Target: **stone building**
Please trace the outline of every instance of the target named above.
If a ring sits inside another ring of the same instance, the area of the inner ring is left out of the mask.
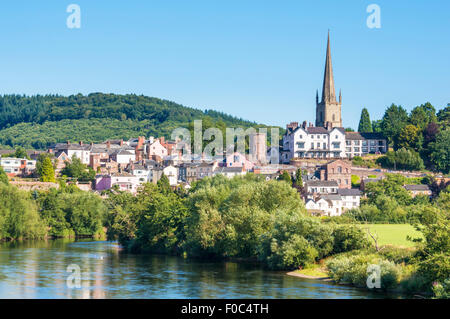
[[[348,161],[340,160],[334,160],[322,166],[320,170],[320,180],[325,181],[336,181],[338,184],[339,188],[351,189],[351,165]]]
[[[332,63],[331,58],[330,37],[328,32],[328,39],[327,46],[325,67],[322,94],[322,99],[319,103],[319,95],[317,90],[316,97],[316,127],[324,127],[327,123],[331,123],[333,127],[342,127],[341,109],[342,99],[341,92],[339,95],[339,103],[336,99]]]

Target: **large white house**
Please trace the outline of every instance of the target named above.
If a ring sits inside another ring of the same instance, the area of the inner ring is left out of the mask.
[[[342,128],[331,128],[307,126],[305,121],[302,126],[298,126],[298,123],[295,122],[288,124],[286,133],[283,137],[283,148],[281,158],[283,163],[289,163],[291,158],[340,158],[345,157],[345,130]]]

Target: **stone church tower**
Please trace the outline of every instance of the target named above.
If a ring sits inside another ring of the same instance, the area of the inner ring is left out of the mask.
[[[326,127],[328,122],[333,127],[342,127],[341,109],[341,105],[342,99],[341,93],[339,93],[339,103],[336,99],[332,66],[330,46],[330,37],[328,31],[328,39],[326,57],[323,86],[322,93],[322,99],[319,104],[319,95],[317,90],[316,97],[316,127]]]

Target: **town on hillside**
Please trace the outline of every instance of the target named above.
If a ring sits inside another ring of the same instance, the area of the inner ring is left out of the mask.
[[[307,209],[312,214],[322,216],[339,216],[347,210],[358,207],[365,187],[368,183],[382,179],[390,170],[355,165],[355,158],[362,159],[380,156],[388,151],[388,140],[380,133],[351,132],[343,129],[341,112],[342,104],[342,94],[336,95],[331,58],[330,37],[328,36],[322,93],[321,100],[316,93],[316,116],[315,125],[306,121],[287,124],[285,133],[282,137],[280,147],[267,147],[267,137],[265,133],[255,133],[248,136],[251,149],[250,155],[233,151],[216,154],[212,157],[184,158],[178,141],[167,140],[163,137],[147,137],[141,136],[127,140],[107,140],[101,143],[66,142],[53,145],[45,151],[31,150],[18,159],[8,150],[0,150],[0,165],[14,184],[21,188],[30,190],[54,187],[55,177],[67,176],[76,178],[67,180],[76,184],[81,189],[103,194],[108,190],[127,191],[135,194],[143,183],[157,183],[164,175],[172,188],[182,187],[188,190],[195,181],[220,174],[230,178],[251,173],[263,176],[267,180],[283,178],[289,180],[298,188]],[[422,193],[431,197],[432,191],[428,185],[403,185],[413,197]],[[44,158],[49,158],[53,167],[52,176],[40,181],[36,179],[45,170],[42,163]],[[70,173],[73,164],[81,167],[92,175],[81,178]],[[408,177],[425,177],[424,173],[409,171],[395,171]],[[442,178],[442,183],[449,183],[448,179]]]

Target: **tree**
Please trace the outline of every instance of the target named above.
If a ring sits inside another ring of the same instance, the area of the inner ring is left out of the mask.
[[[53,166],[51,161],[49,157],[45,157],[45,158],[42,164],[42,168],[40,180],[43,182],[55,182],[55,174]]]
[[[281,180],[286,182],[290,184],[288,185],[292,185],[292,180],[290,175],[287,171],[283,171],[281,175],[278,178],[278,180]]]
[[[420,128],[417,127],[413,125],[406,125],[400,132],[398,138],[398,143],[397,141],[398,148],[402,148],[411,149],[418,151],[421,149],[422,145],[423,138],[421,133]]]
[[[4,171],[2,166],[0,166],[0,184],[9,184],[9,180],[8,177]]]
[[[420,130],[424,130],[427,125],[432,122],[436,122],[437,121],[436,112],[435,108],[428,102],[426,103],[421,105],[414,108],[411,112],[410,119],[410,123],[415,126],[419,128]]]
[[[432,163],[433,163],[436,169],[446,173],[450,172],[450,127],[445,130],[440,132],[436,137],[436,142],[430,143],[431,155],[430,155]]]
[[[157,185],[161,192],[165,194],[167,194],[171,192],[171,189],[169,180],[167,176],[163,173],[162,172],[161,178],[158,180]]]
[[[358,128],[358,132],[367,133],[373,132],[371,120],[370,122],[370,116],[368,110],[365,108],[362,109],[362,110]]]
[[[65,167],[61,172],[61,174],[70,177],[77,179],[79,181],[91,181],[95,179],[95,172],[91,167],[87,167],[87,165],[83,164],[79,158],[74,155],[75,156],[72,156],[71,162],[66,162],[66,166]]]
[[[36,162],[36,173],[38,177],[41,177],[43,174],[43,163],[45,159],[45,158],[49,158],[52,163],[53,163],[53,161],[54,155],[51,153],[40,153]],[[54,164],[53,167],[54,168],[55,168]]]
[[[298,168],[296,173],[296,177],[294,185],[300,188],[303,188],[302,171],[302,169],[300,168]]]
[[[398,106],[393,104],[386,110],[382,119],[381,126],[383,134],[388,138],[389,143],[394,145],[394,149],[398,149],[398,137],[401,131],[408,123],[409,118],[406,110],[402,106]]]

